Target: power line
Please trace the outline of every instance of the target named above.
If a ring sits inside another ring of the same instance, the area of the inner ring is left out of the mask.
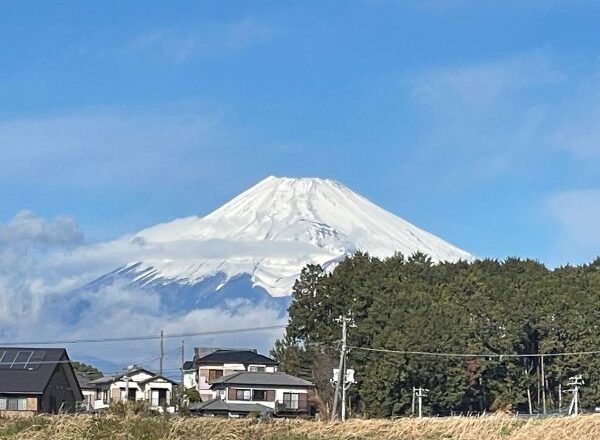
[[[510,354],[486,353],[463,353],[441,352],[413,351],[382,349],[354,346],[349,346],[350,349],[373,352],[389,353],[407,355],[417,355],[437,357],[449,357],[472,358],[522,358],[545,357],[560,357],[586,355],[596,355],[600,354],[600,350],[590,351],[561,352],[559,353],[542,353],[520,354],[508,353]]]
[[[92,343],[121,342],[147,340],[155,340],[161,338],[160,334],[143,335],[120,337],[62,340],[30,341],[4,342],[0,342],[0,346],[50,345],[67,344]],[[282,329],[287,325],[274,325],[272,326],[252,327],[209,331],[171,334],[164,334],[163,338],[179,338],[199,336],[205,336],[236,333],[243,332],[250,332],[267,330]]]

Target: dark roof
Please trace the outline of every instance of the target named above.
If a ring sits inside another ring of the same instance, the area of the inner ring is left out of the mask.
[[[155,375],[151,377],[142,381],[140,381],[137,383],[144,384],[153,381],[157,380],[158,379],[162,379],[176,385],[179,383],[162,375]]]
[[[57,367],[62,365],[73,390],[78,400],[84,399],[80,387],[65,348],[32,348],[0,347],[0,394],[43,394]]]
[[[202,412],[226,412],[245,413],[256,412],[260,413],[273,412],[273,409],[261,404],[253,403],[228,403],[217,397],[208,401],[196,403],[189,405],[188,409],[193,412],[195,411]]]
[[[91,384],[91,379],[86,375],[80,372],[76,372],[76,377],[79,384],[80,388],[85,389],[89,389],[94,388],[93,384]]]
[[[149,382],[156,379],[161,378],[174,384],[178,384],[179,383],[167,377],[163,376],[141,367],[136,367],[130,370],[124,371],[115,375],[106,376],[90,381],[90,385],[98,385],[109,384],[113,382],[120,381],[128,375],[130,376],[136,374],[140,372],[144,372],[152,376],[147,379],[138,382],[142,384]]]
[[[90,381],[90,383],[95,385],[100,384],[104,384],[109,383],[120,380],[126,376],[136,374],[140,372],[144,372],[152,376],[156,376],[156,373],[150,371],[144,368],[140,367],[135,367],[130,370],[124,370],[120,373],[106,376]]]
[[[250,350],[218,350],[196,360],[198,365],[206,364],[212,364],[235,363],[249,365],[247,364],[270,365],[278,365],[278,362],[270,358]]]
[[[194,361],[185,361],[183,365],[183,370],[190,370],[194,369]]]
[[[214,385],[219,384],[246,385],[272,386],[307,387],[313,387],[312,383],[300,378],[295,377],[282,372],[269,373],[255,372],[248,372],[244,371],[221,377],[221,378],[208,382]]]
[[[106,384],[112,383],[117,378],[114,376],[104,376],[97,379],[93,380],[92,379],[89,383],[93,385],[97,385]]]

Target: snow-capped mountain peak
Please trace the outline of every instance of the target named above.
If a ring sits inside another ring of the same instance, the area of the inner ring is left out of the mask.
[[[318,263],[324,266],[332,265],[345,256],[359,250],[369,252],[372,256],[387,257],[398,251],[407,255],[420,251],[427,254],[435,261],[452,261],[472,258],[469,254],[379,207],[334,180],[315,178],[281,178],[272,176],[263,180],[205,217],[192,216],[157,225],[126,238],[129,242],[142,248],[152,248],[152,252],[134,267],[139,279],[145,282],[173,282],[193,284],[221,273],[224,277],[223,284],[233,277],[243,274],[249,274],[254,285],[263,288],[273,296],[289,296],[293,283],[306,263]]]

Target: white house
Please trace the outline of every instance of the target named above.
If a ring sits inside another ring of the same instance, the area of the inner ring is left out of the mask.
[[[83,396],[83,400],[80,405],[87,411],[93,410],[94,406],[94,402],[96,399],[96,389],[95,385],[91,384],[91,379],[86,375],[77,371],[76,377],[82,392]]]
[[[185,391],[191,388],[198,389],[198,370],[195,365],[195,361],[186,361],[183,365],[183,384]]]
[[[94,386],[96,391],[95,399],[93,403],[93,410],[98,410],[103,409],[109,406],[111,402],[126,401],[144,401],[149,403],[151,409],[159,411],[175,412],[175,402],[173,398],[173,389],[178,385],[175,381],[142,368],[138,367],[134,367],[118,375],[112,376],[107,376],[91,381],[90,384]]]
[[[254,372],[273,373],[277,371],[278,367],[278,362],[264,355],[258,354],[256,350],[246,349],[238,350],[197,348],[194,361],[184,363],[184,384],[188,390],[193,385],[199,391],[202,401],[213,399],[213,393],[211,389],[211,382],[220,378],[240,372]]]
[[[244,371],[229,375],[210,381],[212,395],[212,399],[191,405],[189,410],[200,415],[238,417],[253,413],[271,413],[280,417],[294,417],[308,414],[310,410],[308,400],[308,394],[313,384],[305,380],[280,372],[252,372]]]

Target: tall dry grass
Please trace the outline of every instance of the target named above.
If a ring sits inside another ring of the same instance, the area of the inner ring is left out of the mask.
[[[348,439],[409,440],[480,440],[484,439],[537,440],[575,440],[600,439],[600,415],[581,416],[576,418],[522,419],[505,416],[435,418],[387,420],[352,420],[344,424],[295,420],[278,420],[260,423],[255,420],[236,420],[201,418],[172,418],[131,415],[120,416],[114,415],[93,416],[89,415],[38,416],[27,419],[0,419],[0,439],[46,440],[50,439],[65,440],[85,439],[94,440],[130,439],[141,440],[192,440],[344,440]]]

